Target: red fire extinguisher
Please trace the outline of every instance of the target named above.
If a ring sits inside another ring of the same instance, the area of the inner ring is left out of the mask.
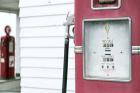
[[[1,53],[0,57],[1,55],[0,66],[1,71],[0,69],[1,72],[0,73],[0,77],[5,79],[14,78],[15,74],[15,38],[12,36],[10,36],[11,28],[11,27],[7,25],[5,28],[5,31],[6,35],[2,37],[1,38],[1,49],[0,53],[1,51],[0,55]]]

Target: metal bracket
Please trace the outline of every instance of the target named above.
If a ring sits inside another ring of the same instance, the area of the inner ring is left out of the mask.
[[[79,54],[83,53],[83,47],[81,46],[75,46],[74,48],[74,52]]]
[[[66,21],[63,25],[67,27],[66,33],[65,34],[65,38],[68,38],[73,39],[74,37],[70,35],[69,30],[70,30],[70,26],[74,25],[74,15],[69,15],[71,16],[67,16],[67,23]]]
[[[139,55],[140,53],[140,46],[132,46],[132,54],[135,55]]]
[[[64,23],[64,26],[68,25],[72,26],[70,25],[74,25],[74,15],[71,15],[67,17],[67,22]]]

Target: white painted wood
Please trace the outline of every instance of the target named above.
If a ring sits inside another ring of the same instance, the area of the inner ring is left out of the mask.
[[[64,36],[65,30],[66,27],[64,26],[61,26],[57,27],[45,27],[31,28],[22,28],[20,33],[20,37],[28,37],[41,36]]]
[[[61,68],[62,69],[56,68],[42,68],[44,67],[40,68],[30,68],[32,67],[26,68],[22,67],[21,71],[21,75],[22,77],[31,78],[47,78],[52,79],[50,78],[55,79],[62,79],[63,73],[63,69]],[[74,74],[74,69],[69,69],[68,76],[69,79],[74,79],[75,78],[73,74]]]
[[[45,37],[43,38],[39,36],[39,38],[29,38],[31,37],[27,38],[21,38],[21,47],[64,47],[64,37]],[[74,45],[73,40],[70,40],[70,46],[73,47],[74,47]]]
[[[39,78],[22,78],[21,81],[21,86],[25,87],[23,86],[27,87],[40,88],[52,89],[56,89],[59,90],[57,89],[61,90],[62,88],[61,84],[62,86],[62,79],[53,79]],[[68,87],[67,85],[68,90],[74,90],[75,88],[75,84],[74,80],[70,79],[68,81]]]
[[[29,88],[26,87],[25,89],[25,87],[21,89],[22,91],[20,92],[25,93],[62,93],[61,90],[57,90],[51,89],[53,90],[49,89],[41,89],[35,88],[31,88],[27,87]],[[67,93],[75,93],[75,91],[67,91]]]
[[[75,1],[73,0],[20,0],[19,8],[20,7],[29,7],[33,6],[31,7],[35,6],[33,7],[37,6],[41,6],[45,5],[46,6],[50,5],[59,4],[72,3]]]
[[[20,74],[21,70],[20,72],[20,66],[21,66],[20,62],[21,64],[20,57],[20,27],[19,26],[20,22],[19,19],[20,21],[19,14],[20,13],[17,13],[16,22],[16,40],[15,53],[15,57],[16,55],[15,60],[16,64],[15,65],[16,73]]]
[[[57,16],[43,16],[37,17],[25,18],[21,18],[20,21],[20,26],[23,27],[31,27],[46,26],[62,26],[66,21],[66,15],[59,15]]]
[[[21,52],[20,56],[23,57],[36,57],[34,58],[41,57],[46,57],[51,58],[55,57],[60,58],[58,57],[63,58],[64,54],[64,48],[21,48]],[[69,51],[69,57],[74,57],[74,48],[70,48]]]
[[[21,93],[61,93],[62,83],[63,63],[64,49],[64,45],[65,27],[63,26],[64,22],[66,22],[67,13],[70,12],[71,14],[74,13],[74,0],[20,0],[20,30],[21,28],[20,35],[20,46],[21,52],[20,50],[21,71]],[[73,40],[70,40],[69,64],[68,81],[68,88],[67,93],[75,93],[75,71],[74,52],[74,48]]]
[[[47,59],[38,58],[34,59],[36,58],[22,58],[21,61],[21,65],[22,67],[26,67],[30,68],[31,67],[35,68],[35,67],[39,68],[43,67],[41,68],[61,68],[62,70],[63,66],[63,58],[59,58],[55,59],[54,58],[50,59],[45,58]],[[74,58],[70,58],[72,59],[69,58],[69,66],[70,69],[74,69],[75,67],[75,63]]]
[[[69,12],[73,14],[74,12],[74,7],[73,3],[69,3],[71,4],[67,4],[55,5],[49,6],[35,7],[30,7],[20,8],[21,11],[20,16],[21,17],[30,17],[35,16],[50,15],[54,15],[67,14]]]
[[[49,38],[46,37],[44,38],[21,38],[21,47],[63,47],[64,45],[64,37],[47,37]]]

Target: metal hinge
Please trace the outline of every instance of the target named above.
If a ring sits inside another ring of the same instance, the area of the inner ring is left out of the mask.
[[[81,46],[75,46],[74,49],[75,54],[76,53],[81,53],[79,54],[83,53],[83,47]]]
[[[140,46],[132,46],[132,53],[133,55],[140,54]]]

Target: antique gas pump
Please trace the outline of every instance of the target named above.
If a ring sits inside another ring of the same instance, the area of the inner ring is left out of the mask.
[[[1,37],[1,51],[0,53],[1,55],[0,59],[1,57],[0,64],[0,70],[1,68],[0,73],[0,77],[5,79],[14,78],[15,74],[15,38],[12,36],[10,36],[11,29],[10,26],[6,26],[5,29],[6,36]]]
[[[140,33],[139,29],[140,23],[140,11],[139,13],[140,7],[140,0],[81,0],[75,0],[75,52],[76,74],[76,93],[140,93],[140,72],[139,74],[140,68]]]

